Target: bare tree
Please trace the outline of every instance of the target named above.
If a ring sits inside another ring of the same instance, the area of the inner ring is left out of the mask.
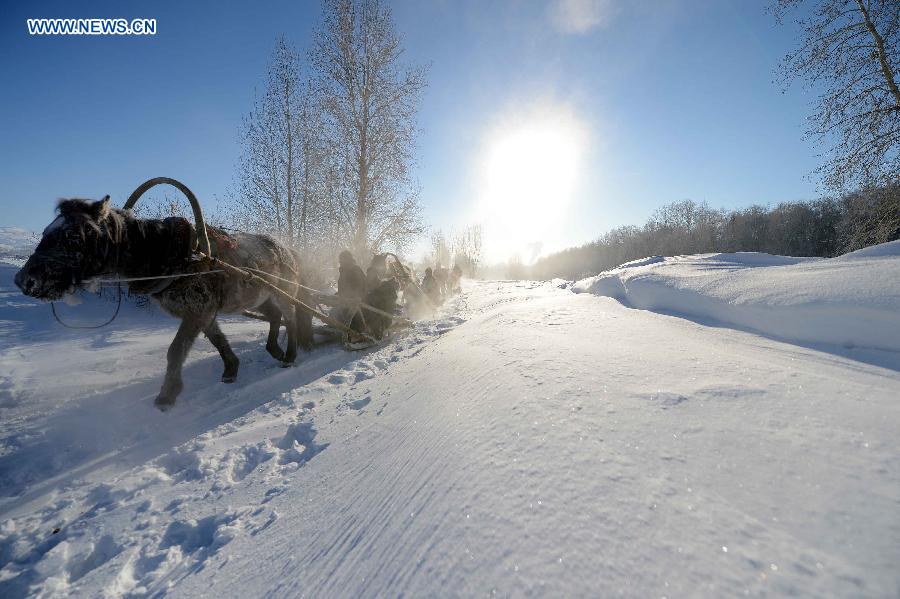
[[[900,239],[900,183],[889,186],[863,189],[841,198],[844,211],[841,232],[841,251],[851,251],[878,244]]]
[[[528,269],[526,267],[523,263],[519,253],[514,253],[509,259],[506,265],[506,278],[512,280],[520,280],[526,278]]]
[[[323,152],[321,119],[311,84],[302,81],[299,55],[281,36],[276,44],[268,70],[264,93],[256,98],[253,110],[244,120],[241,131],[242,153],[239,166],[237,186],[232,208],[239,226],[275,235],[304,252],[308,251],[316,240],[317,225],[322,216],[321,198],[323,182]]]
[[[781,66],[783,79],[787,84],[799,77],[821,91],[817,111],[811,118],[810,135],[830,144],[824,164],[817,170],[828,187],[838,190],[854,186],[880,184],[896,180],[900,172],[900,91],[897,78],[898,52],[900,45],[900,3],[896,0],[775,0],[775,14],[780,21],[789,9],[797,9],[809,14],[796,18],[804,33],[799,48],[784,58]]]
[[[449,267],[452,257],[452,251],[445,236],[440,230],[431,235],[432,257],[432,265],[439,266]]]
[[[482,260],[482,227],[479,225],[470,225],[461,232],[453,236],[452,248],[452,252],[454,263],[458,265],[463,269],[464,273],[471,277],[477,276],[478,270]]]
[[[133,208],[133,213],[140,218],[157,219],[162,219],[170,217],[180,217],[185,218],[193,216],[190,206],[182,196],[171,197],[168,193],[164,193],[160,199],[152,194],[148,194],[144,196],[143,201]]]
[[[405,66],[401,61],[403,49],[389,10],[378,0],[324,0],[324,23],[316,35],[311,61],[318,74],[318,84],[329,126],[333,181],[330,198],[334,215],[343,220],[342,228],[349,236],[354,252],[362,257],[387,245],[400,249],[423,232],[417,189],[412,182],[410,172],[414,159],[416,129],[415,116],[421,91],[425,85],[425,69],[420,66]]]

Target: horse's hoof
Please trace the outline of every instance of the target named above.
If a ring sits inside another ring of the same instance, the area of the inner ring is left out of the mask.
[[[233,383],[236,381],[237,375],[236,374],[232,375],[223,375],[220,380],[224,383],[228,384]]]
[[[161,395],[155,399],[154,403],[155,407],[161,411],[165,412],[171,408],[175,405],[175,397],[168,397]]]
[[[281,361],[279,365],[283,368],[287,368],[292,367],[294,366],[294,362]]]

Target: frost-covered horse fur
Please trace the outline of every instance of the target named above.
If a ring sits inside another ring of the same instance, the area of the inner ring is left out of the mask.
[[[184,219],[138,219],[131,212],[110,207],[109,196],[97,202],[78,199],[62,200],[58,206],[59,216],[47,227],[36,250],[15,277],[15,284],[27,295],[49,301],[59,299],[88,279],[101,275],[133,278],[199,272],[206,268],[191,257],[193,229]],[[269,336],[266,349],[277,359],[289,364],[295,361],[298,343],[306,349],[312,348],[312,325],[310,316],[273,291],[223,273],[129,283],[129,292],[149,294],[166,312],[182,321],[168,350],[166,375],[155,404],[161,409],[171,408],[182,389],[182,366],[196,337],[203,332],[220,353],[224,363],[223,382],[230,383],[236,379],[239,363],[216,319],[218,313],[236,313],[255,308],[284,318],[288,331],[286,351],[282,352],[277,343],[277,330]],[[235,266],[254,268],[290,281],[299,281],[298,265],[292,252],[267,236],[239,233],[231,235],[213,227],[207,227],[208,235],[217,242],[218,258]],[[272,279],[273,283],[292,296],[304,299],[298,285]]]

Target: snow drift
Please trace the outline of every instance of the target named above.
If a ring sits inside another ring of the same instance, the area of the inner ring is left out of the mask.
[[[647,258],[628,263],[576,283],[573,290],[614,298],[631,307],[686,316],[692,319],[721,323],[800,343],[820,343],[894,351],[900,351],[900,241],[894,241],[829,259],[788,257],[746,252]]]

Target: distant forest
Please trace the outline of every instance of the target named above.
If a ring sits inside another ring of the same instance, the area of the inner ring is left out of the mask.
[[[688,200],[672,203],[657,209],[643,226],[624,226],[611,230],[593,242],[544,257],[529,267],[510,263],[508,276],[516,278],[549,279],[553,278],[578,279],[593,275],[629,261],[653,255],[668,256],[699,253],[752,251],[791,256],[833,257],[850,251],[900,238],[900,182],[892,185],[870,188],[835,198],[829,197],[809,201],[781,203],[773,207],[758,205],[736,210],[713,209],[706,204]]]

